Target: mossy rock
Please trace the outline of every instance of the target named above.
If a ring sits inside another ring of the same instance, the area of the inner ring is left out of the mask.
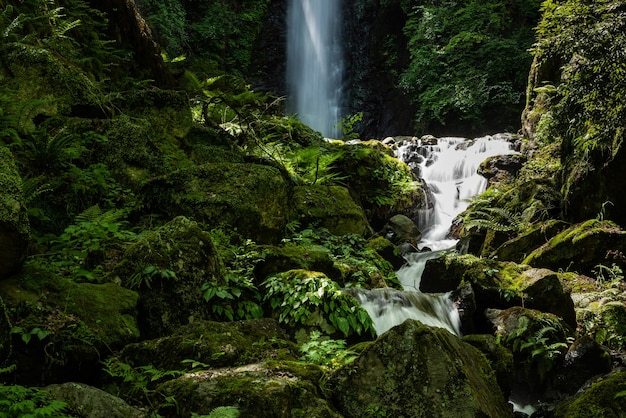
[[[258,262],[254,269],[255,276],[261,281],[270,275],[291,270],[302,269],[322,272],[332,279],[337,280],[341,278],[341,272],[335,265],[332,254],[330,250],[320,245],[298,245],[289,243],[283,246],[268,246],[263,249],[264,258]]]
[[[511,391],[512,375],[514,367],[513,355],[510,350],[499,343],[495,336],[488,334],[473,334],[462,337],[463,341],[475,347],[484,354],[495,373],[497,381],[504,395],[507,398]]]
[[[156,339],[143,341],[127,345],[120,353],[120,360],[135,367],[151,365],[161,370],[179,370],[190,369],[191,365],[182,362],[186,360],[202,363],[212,368],[237,366],[272,359],[282,359],[295,360],[298,356],[297,349],[275,320],[267,318],[223,323],[208,321],[196,321],[181,328],[171,335]]]
[[[177,407],[163,406],[158,409],[159,414],[166,416],[173,415],[187,417],[194,413],[207,416],[216,408],[226,406],[236,406],[241,416],[262,418],[291,417],[341,418],[340,414],[336,413],[322,396],[316,382],[324,376],[318,366],[294,362],[279,362],[273,361],[225,369],[214,369],[201,372],[191,373],[165,383],[158,387],[153,397],[155,403],[161,402],[164,398],[176,400]]]
[[[532,252],[523,260],[523,264],[527,264],[536,267],[543,267],[555,270],[572,270],[580,273],[591,274],[594,268],[600,260],[605,260],[608,254],[612,252],[617,254],[626,252],[626,232],[614,223],[610,221],[604,221],[592,219],[568,228],[551,239],[545,244]]]
[[[557,220],[551,220],[532,227],[529,230],[522,233],[500,245],[490,256],[501,261],[511,261],[520,263],[532,252],[546,243],[559,232],[566,228],[570,224]]]
[[[389,149],[377,141],[352,144],[334,142],[328,151],[337,153],[338,157],[333,166],[332,172],[342,178],[342,182],[347,186],[357,202],[364,208],[369,222],[375,230],[380,230],[389,217],[395,214],[402,214],[416,220],[419,210],[426,205],[426,195],[421,185],[413,175],[406,164],[393,157]]]
[[[495,373],[482,353],[477,349],[442,329],[427,327],[415,320],[408,320],[386,332],[364,350],[356,360],[333,373],[329,380],[333,400],[339,411],[347,418],[355,418],[379,416],[442,417],[475,417],[479,416],[499,418],[512,417],[512,411],[505,399],[496,381]]]
[[[20,124],[19,129],[22,133],[33,133],[37,128],[36,118],[44,118],[70,113],[72,108],[81,105],[96,106],[102,94],[96,83],[87,76],[84,72],[53,52],[44,48],[23,43],[5,42],[0,47],[0,54],[3,65],[0,74],[3,84],[3,91],[11,98],[10,103],[14,103],[17,108],[4,109],[7,114],[19,115]]]
[[[626,416],[626,402],[623,400],[626,395],[626,372],[622,371],[613,373],[597,380],[579,394],[572,399],[567,400],[558,405],[554,414],[554,418],[618,418]]]
[[[146,200],[147,209],[170,217],[182,215],[214,227],[222,227],[228,230],[236,230],[242,235],[259,243],[278,243],[283,236],[288,216],[288,207],[289,185],[278,169],[266,165],[237,163],[213,163],[176,171],[149,181],[142,190]]]
[[[80,416],[94,418],[140,418],[145,417],[145,412],[138,408],[131,406],[121,399],[109,393],[95,387],[87,385],[83,383],[68,382],[66,383],[57,384],[46,386],[43,390],[47,393],[49,398],[61,401],[67,404],[66,409],[63,411],[70,416]]]
[[[546,388],[551,387],[558,376],[558,371],[563,362],[568,345],[568,339],[574,335],[574,331],[559,317],[555,315],[531,309],[523,308],[518,306],[503,310],[488,310],[486,314],[492,322],[499,338],[504,346],[513,352],[515,368],[514,377],[515,383],[531,393],[540,396]]]
[[[584,308],[578,309],[578,319],[581,325],[581,328],[597,342],[614,350],[626,350],[626,298],[622,295],[613,295],[609,292],[603,292],[595,297],[598,297],[594,302],[588,302]]]
[[[100,366],[101,356],[138,339],[137,310],[138,294],[113,283],[98,284],[86,283],[76,283],[57,274],[47,265],[41,265],[34,260],[25,264],[22,275],[0,282],[0,293],[7,307],[13,311],[12,324],[22,330],[13,335],[13,360],[17,366],[18,381],[28,385],[59,382],[66,380],[90,381]],[[25,344],[24,334],[30,334],[30,340]]]
[[[25,261],[28,244],[30,237],[30,228],[26,205],[22,190],[22,180],[18,172],[13,155],[7,147],[0,147],[0,279],[6,278],[20,269]]]
[[[407,263],[406,259],[400,255],[400,249],[389,240],[380,236],[376,236],[368,240],[367,244],[369,248],[373,250],[384,259],[390,263],[396,271]]]
[[[140,325],[142,337],[153,338],[169,334],[193,319],[210,319],[210,306],[204,299],[201,288],[204,283],[211,282],[217,284],[222,283],[224,275],[224,266],[209,233],[201,229],[197,223],[181,216],[174,219],[158,229],[147,234],[128,248],[120,262],[114,269],[112,274],[120,279],[125,286],[137,289],[139,293]]]
[[[363,235],[368,231],[369,226],[363,209],[354,202],[347,188],[340,186],[309,185],[295,187],[291,198],[292,208],[292,219],[297,220],[302,226],[313,225],[326,228],[332,233],[337,235],[354,234]]]

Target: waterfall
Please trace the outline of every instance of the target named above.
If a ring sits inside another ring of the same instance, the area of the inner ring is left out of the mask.
[[[341,0],[290,0],[288,8],[287,37],[287,85],[289,93],[288,112],[297,114],[300,120],[327,137],[338,138],[338,130],[343,66],[341,44]]]
[[[476,172],[480,164],[489,157],[514,153],[511,140],[513,135],[500,134],[470,140],[462,138],[439,138],[424,145],[420,140],[404,144],[397,149],[396,156],[403,161],[417,162],[413,169],[418,171],[430,191],[430,195],[434,200],[420,216],[419,227],[423,234],[420,244],[421,249],[428,247],[431,251],[406,254],[407,264],[397,271],[397,276],[405,291],[386,289],[365,290],[353,288],[349,291],[359,302],[371,317],[378,335],[408,319],[416,319],[427,325],[444,328],[456,335],[460,335],[460,321],[458,311],[449,293],[443,294],[426,294],[419,291],[421,276],[427,261],[440,256],[442,252],[454,247],[457,241],[446,237],[454,218],[468,207],[469,199],[485,190],[488,182]]]

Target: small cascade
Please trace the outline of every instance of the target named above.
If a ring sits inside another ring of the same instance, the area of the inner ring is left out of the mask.
[[[449,293],[443,294],[426,294],[419,291],[421,277],[427,261],[441,256],[442,252],[454,248],[456,240],[448,238],[448,232],[454,218],[467,208],[470,199],[487,189],[487,180],[477,174],[478,166],[488,157],[515,153],[512,146],[512,135],[502,134],[469,140],[462,138],[432,138],[424,145],[420,139],[400,146],[396,154],[399,159],[409,163],[413,170],[418,172],[430,191],[429,195],[433,202],[429,202],[430,209],[424,210],[417,221],[422,234],[420,245],[424,252],[406,254],[407,264],[397,271],[397,276],[404,290],[386,289],[365,290],[353,288],[349,290],[371,317],[378,335],[408,319],[416,319],[427,325],[444,328],[452,333],[460,336],[460,320],[457,308]]]

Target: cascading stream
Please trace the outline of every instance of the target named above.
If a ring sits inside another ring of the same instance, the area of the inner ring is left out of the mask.
[[[502,134],[469,140],[462,138],[439,138],[436,143],[424,145],[420,141],[404,144],[397,149],[396,156],[406,162],[410,161],[418,165],[417,169],[431,192],[430,196],[434,199],[428,206],[433,208],[421,212],[418,225],[423,235],[419,245],[421,249],[427,248],[433,251],[406,254],[407,264],[396,272],[404,290],[386,289],[365,290],[357,289],[349,290],[371,317],[378,335],[408,319],[416,319],[427,325],[444,328],[456,335],[460,335],[460,321],[458,311],[449,294],[426,294],[419,291],[421,276],[427,261],[440,256],[443,251],[454,248],[456,240],[447,238],[448,232],[454,218],[467,208],[470,199],[486,189],[487,181],[477,173],[480,163],[489,157],[515,153],[512,149],[511,135]]]
[[[338,138],[338,130],[342,82],[343,60],[341,44],[342,2],[338,0],[290,0],[288,8],[287,34],[287,85],[289,93],[288,111],[297,115],[301,121],[330,138]]]

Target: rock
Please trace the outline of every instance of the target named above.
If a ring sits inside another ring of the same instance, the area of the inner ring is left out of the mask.
[[[567,338],[573,335],[573,331],[560,318],[555,315],[521,307],[513,307],[505,310],[489,310],[486,314],[496,329],[496,333],[504,346],[510,349],[513,354],[515,367],[514,382],[528,392],[542,397],[546,388],[552,387],[564,358],[567,347]]]
[[[421,238],[421,233],[415,224],[413,220],[404,215],[399,214],[390,218],[383,228],[378,234],[392,242],[396,245],[401,245],[405,243],[408,243],[415,247],[416,247]]]
[[[19,385],[39,385],[43,382],[54,383],[70,380],[88,382],[92,380],[100,366],[102,356],[140,338],[137,322],[137,293],[113,283],[96,284],[90,283],[77,283],[58,274],[47,265],[40,265],[35,260],[27,262],[20,276],[0,282],[0,293],[7,307],[15,312],[12,323],[20,330],[13,340],[13,361],[20,371],[17,377]],[[19,334],[31,334],[27,344]]]
[[[488,180],[489,186],[492,187],[500,183],[512,181],[526,159],[520,154],[510,154],[491,157],[488,158],[480,164],[477,172]]]
[[[194,319],[210,319],[210,305],[204,300],[201,288],[203,284],[208,282],[219,283],[223,279],[224,267],[208,232],[202,230],[197,223],[184,217],[177,217],[162,227],[148,234],[128,248],[122,260],[114,269],[113,274],[119,277],[124,285],[138,290],[140,296],[139,307],[140,311],[139,322],[141,333],[144,338],[154,338],[169,334]]]
[[[624,402],[624,388],[626,385],[626,372],[620,371],[605,376],[595,381],[574,397],[559,404],[554,414],[554,418],[584,418],[588,417],[601,418],[617,418],[626,416],[626,402]]]
[[[524,306],[544,312],[548,312],[556,315],[562,318],[572,329],[576,329],[577,324],[574,304],[569,294],[565,292],[557,273],[547,269],[531,269],[522,272],[520,277],[515,280],[520,284],[518,288],[525,299]]]
[[[68,404],[65,411],[72,416],[79,416],[85,418],[110,418],[145,417],[147,413],[129,405],[123,400],[100,389],[82,383],[66,382],[68,383],[50,385],[42,389],[48,393],[50,398],[63,401]]]
[[[396,247],[392,242],[385,238],[380,236],[376,236],[369,240],[367,245],[383,258],[391,264],[396,271],[406,263],[406,260],[400,255],[405,253],[402,248]]]
[[[527,264],[536,267],[543,267],[555,270],[561,269],[566,270],[574,270],[580,273],[590,274],[599,262],[608,258],[612,253],[623,254],[626,250],[626,232],[611,221],[602,221],[595,218],[581,223],[577,224],[565,230],[549,240],[546,244],[533,251],[523,260],[523,264]]]
[[[200,320],[182,327],[171,335],[159,338],[126,345],[119,355],[120,360],[135,367],[151,365],[161,370],[181,370],[191,368],[184,360],[193,360],[207,365],[212,368],[229,367],[278,358],[293,360],[299,357],[295,345],[289,342],[289,337],[275,320],[267,318],[223,323]]]
[[[370,228],[362,208],[356,204],[345,187],[338,186],[310,185],[295,187],[291,198],[292,218],[298,221],[303,226],[314,225],[326,228],[332,233],[337,235],[354,234],[363,235]]]
[[[347,418],[358,418],[372,415],[418,417],[512,417],[512,411],[497,384],[494,372],[481,352],[443,329],[426,327],[417,321],[408,320],[386,332],[364,350],[356,360],[333,373],[329,379],[333,400],[339,411]]]
[[[477,348],[484,354],[495,373],[497,381],[505,397],[508,397],[511,391],[512,375],[514,367],[513,355],[510,350],[503,346],[493,335],[487,334],[473,334],[462,337],[463,341]]]
[[[229,229],[236,228],[242,235],[259,243],[278,243],[283,236],[288,216],[288,206],[289,186],[279,169],[265,165],[248,163],[211,163],[174,172],[151,180],[145,186],[143,192],[148,198],[147,209],[173,217],[180,215],[216,227],[223,226]]]
[[[608,291],[592,294],[588,294],[584,307],[579,307],[578,314],[582,329],[596,341],[614,350],[626,350],[626,298],[622,290],[616,289],[613,291]]]
[[[531,252],[545,244],[552,238],[568,226],[566,222],[558,220],[552,220],[544,222],[532,227],[528,230],[505,242],[496,249],[490,256],[501,261],[511,261],[521,263]]]
[[[255,277],[261,281],[270,275],[296,269],[302,269],[323,272],[329,277],[335,280],[341,278],[341,272],[335,265],[332,254],[328,248],[317,245],[303,245],[287,244],[281,247],[275,246],[267,246],[263,249],[265,257],[257,263],[254,268]]]
[[[566,353],[563,365],[554,383],[553,391],[556,390],[560,394],[572,395],[578,391],[583,385],[587,381],[593,377],[608,373],[611,369],[611,356],[608,350],[600,345],[589,336],[585,335],[575,340]]]
[[[0,147],[0,280],[20,270],[25,260],[30,234],[30,229],[26,206],[22,190],[22,180],[19,174],[12,154],[8,147]]]
[[[317,382],[325,375],[318,366],[296,362],[270,362],[251,364],[234,368],[209,370],[188,374],[167,382],[158,387],[153,397],[156,404],[166,398],[174,400],[176,406],[161,406],[158,411],[160,416],[188,416],[192,413],[206,416],[218,407],[235,406],[241,417],[270,418],[306,417],[327,418],[341,418],[321,395],[317,388]]]

